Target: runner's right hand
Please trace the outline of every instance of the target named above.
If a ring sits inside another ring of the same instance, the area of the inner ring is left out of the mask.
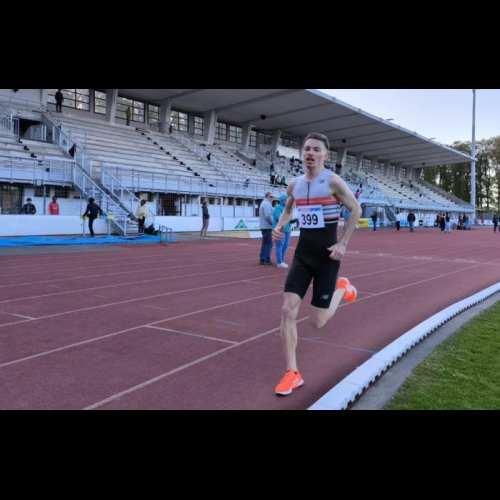
[[[282,241],[283,235],[283,226],[277,226],[273,231],[272,235],[273,237],[273,241],[276,243]]]

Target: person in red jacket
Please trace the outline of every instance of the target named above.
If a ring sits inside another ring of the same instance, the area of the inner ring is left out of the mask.
[[[58,203],[57,202],[57,198],[54,196],[52,199],[52,203],[49,204],[49,211],[50,215],[59,215],[60,213],[60,208]]]

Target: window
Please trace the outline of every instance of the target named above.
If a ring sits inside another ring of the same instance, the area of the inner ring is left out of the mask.
[[[56,186],[55,189],[55,196],[60,199],[69,199],[70,197],[71,188],[69,187],[64,187]]]
[[[299,145],[297,140],[293,139],[285,138],[281,138],[280,141],[280,145],[288,148],[299,149]]]
[[[97,89],[94,93],[94,113],[98,114],[102,114],[105,115],[106,113],[107,100],[106,99],[106,93],[102,91],[97,91]]]
[[[176,111],[171,111],[171,126],[176,130],[187,133],[189,130],[189,118],[188,114]]]
[[[122,97],[117,97],[117,108],[116,115],[117,117],[126,120],[126,111],[129,107],[132,112],[132,121],[136,122],[145,123],[145,103]]]
[[[148,120],[150,124],[155,124],[160,122],[160,107],[149,104],[148,107]]]
[[[86,111],[90,111],[90,89],[62,89],[62,93],[64,97],[63,107],[66,107]],[[56,104],[55,96],[58,90],[59,89],[49,89],[48,96],[48,103]]]
[[[0,214],[21,214],[22,207],[24,203],[23,198],[24,187],[8,184],[0,184]]]
[[[272,135],[264,133],[259,133],[258,136],[258,143],[261,145],[268,145],[268,146],[272,145]]]
[[[242,144],[243,140],[242,139],[242,128],[240,127],[230,125],[229,130],[229,141],[232,142],[239,144]]]
[[[204,134],[204,119],[203,117],[195,116],[194,119],[194,134],[203,136]]]
[[[346,158],[346,165],[348,169],[355,169],[356,165],[356,157],[351,155],[347,155]]]
[[[257,133],[253,131],[252,131],[250,135],[250,147],[252,147],[256,148],[257,146]]]
[[[49,198],[50,196],[50,187],[48,186],[37,186],[35,187],[34,196],[36,198]]]
[[[228,136],[227,135],[227,124],[218,122],[217,124],[215,138],[218,140],[227,141]]]

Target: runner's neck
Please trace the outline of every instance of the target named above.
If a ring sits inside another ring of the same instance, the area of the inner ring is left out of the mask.
[[[307,168],[306,175],[305,173],[305,178],[307,182],[311,182],[317,179],[326,169],[324,167],[320,169],[315,168],[311,169]]]

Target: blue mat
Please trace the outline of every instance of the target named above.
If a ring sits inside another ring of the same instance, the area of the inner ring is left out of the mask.
[[[60,238],[48,237],[32,236],[7,239],[0,239],[0,247],[21,247],[46,246],[87,245],[112,244],[127,244],[150,243],[159,243],[160,239],[158,236],[141,235],[141,236],[130,237],[108,236],[92,238],[84,238],[80,237],[76,238]],[[178,242],[178,239],[172,237],[172,243]]]

